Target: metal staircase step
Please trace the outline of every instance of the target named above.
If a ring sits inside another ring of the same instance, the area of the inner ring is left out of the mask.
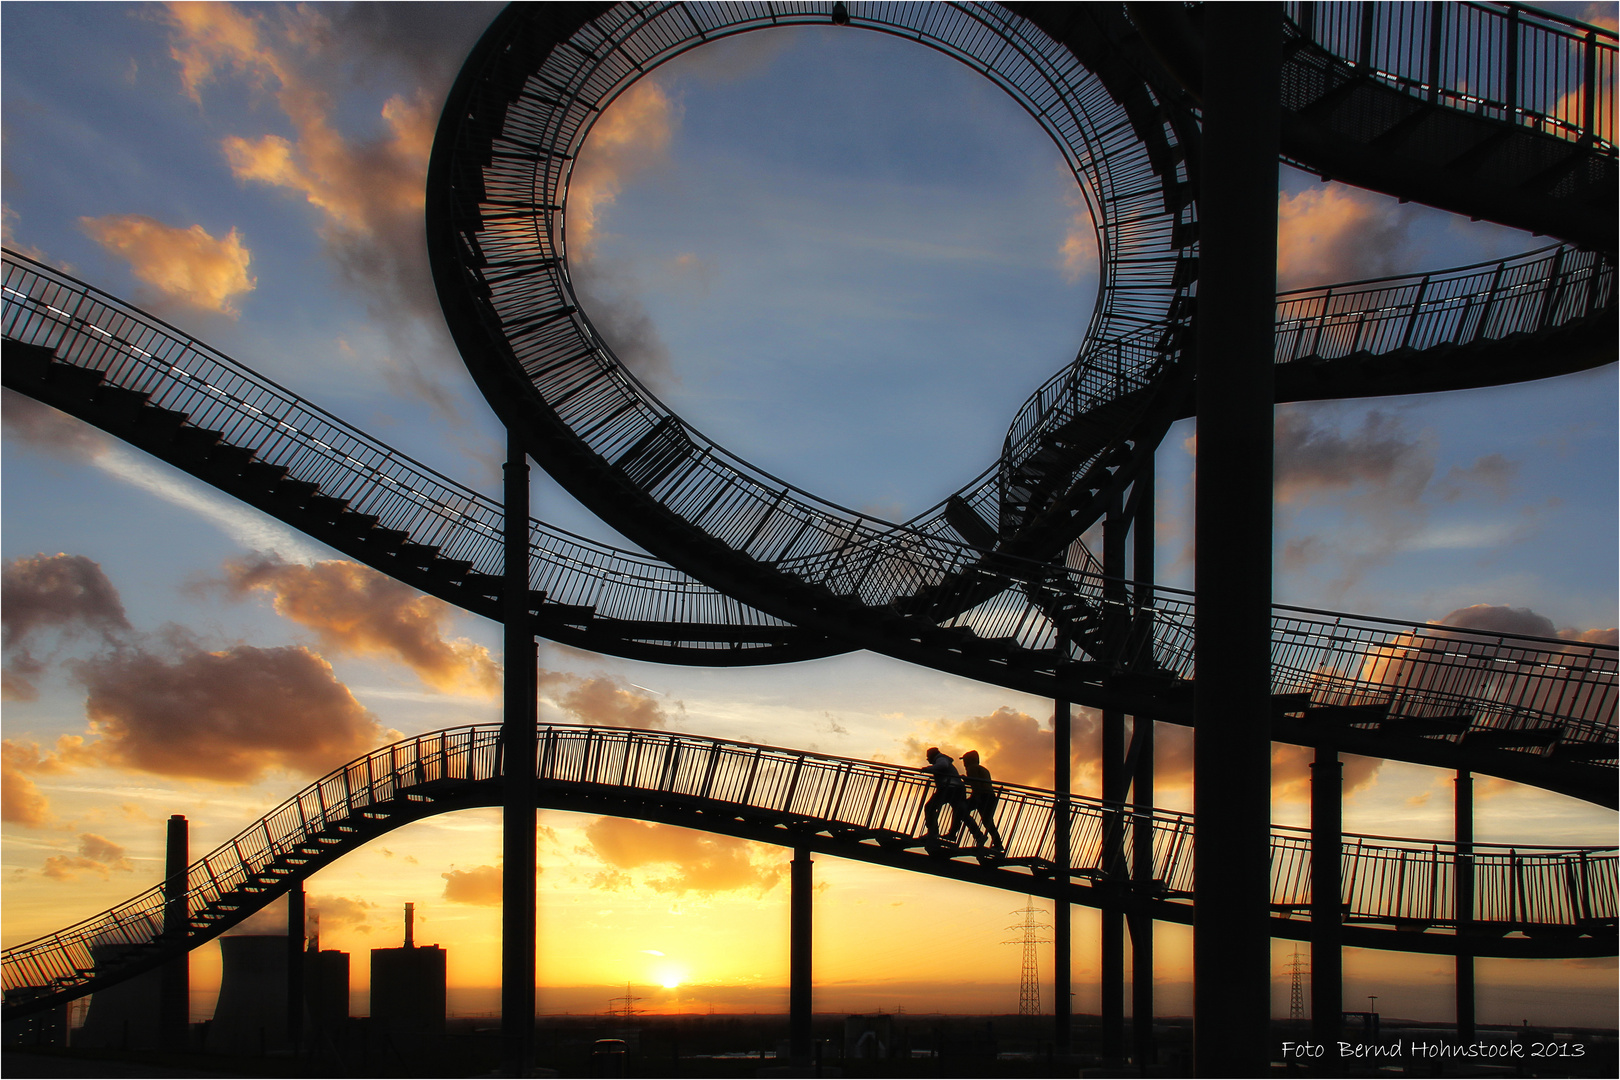
[[[1303,710],[1306,721],[1315,723],[1355,724],[1381,722],[1387,717],[1390,707],[1388,702],[1349,705],[1337,704],[1309,706]]]
[[[317,493],[319,489],[319,485],[313,482],[293,479],[283,479],[274,486],[274,493],[278,496],[292,500],[300,504]]]
[[[316,493],[304,501],[304,510],[309,513],[315,515],[328,522],[335,522],[347,507],[349,500]]]
[[[389,550],[397,549],[409,539],[409,533],[403,530],[389,528],[375,527],[367,534],[366,539]]]
[[[206,454],[211,453],[224,437],[221,431],[184,425],[176,434],[175,438],[177,443],[184,448]]]
[[[1555,745],[1553,752],[1555,758],[1573,761],[1592,761],[1615,760],[1620,754],[1620,746],[1613,742],[1564,741]]]
[[[1475,719],[1474,715],[1460,714],[1445,716],[1421,717],[1407,717],[1399,716],[1387,718],[1380,723],[1379,727],[1382,732],[1417,736],[1462,734],[1472,727]]]
[[[1464,736],[1463,743],[1466,747],[1515,748],[1525,748],[1549,746],[1557,742],[1562,733],[1557,728],[1528,728],[1524,729],[1491,729],[1470,731]]]
[[[1271,707],[1273,715],[1277,715],[1293,713],[1306,713],[1311,707],[1311,695],[1307,692],[1290,692],[1271,695]]]
[[[436,545],[426,545],[414,542],[408,542],[401,545],[397,550],[396,555],[412,565],[426,567],[438,558],[441,548]]]
[[[289,471],[288,467],[253,460],[242,468],[242,479],[267,488],[273,488],[285,479]]]

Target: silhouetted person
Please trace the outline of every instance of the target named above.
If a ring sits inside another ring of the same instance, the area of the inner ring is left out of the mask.
[[[968,808],[975,813],[991,840],[993,851],[998,855],[1004,852],[1004,845],[994,819],[994,813],[998,798],[993,785],[991,772],[980,763],[980,754],[976,750],[966,752],[962,758],[963,768],[967,778],[966,784],[970,792]]]
[[[936,748],[929,748],[926,755],[929,764],[919,770],[931,774],[936,789],[924,805],[927,842],[938,844],[940,840],[938,821],[940,809],[948,805],[952,810],[952,830],[949,840],[952,845],[958,844],[961,829],[965,826],[981,847],[984,842],[983,832],[971,821],[966,798],[966,787],[951,758],[943,754]]]

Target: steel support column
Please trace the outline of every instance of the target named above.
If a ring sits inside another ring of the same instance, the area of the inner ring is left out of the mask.
[[[303,1049],[303,1023],[305,1011],[305,984],[306,896],[304,883],[300,881],[288,891],[287,930],[286,1001],[288,1040],[294,1055]]]
[[[1100,994],[1103,1058],[1108,1061],[1118,1061],[1124,1056],[1125,945],[1123,912],[1115,906],[1099,909],[1100,939]],[[1117,493],[1109,504],[1104,523],[1103,546],[1104,600],[1122,612],[1127,601],[1125,586],[1127,523],[1124,519],[1122,501]],[[1125,768],[1124,715],[1120,710],[1104,709],[1101,718],[1101,793],[1103,800],[1123,806],[1129,781]],[[1104,828],[1102,857],[1108,887],[1121,897],[1128,889],[1124,857],[1124,821],[1122,812],[1109,814]],[[1129,623],[1121,619],[1115,623],[1122,630]],[[1114,647],[1124,647],[1121,640]]]
[[[813,1042],[812,1025],[812,917],[813,888],[811,851],[806,847],[796,847],[791,863],[790,888],[790,1035],[791,1057],[796,1065],[807,1065],[812,1057]]]
[[[1057,1054],[1064,1055],[1070,1053],[1072,1040],[1071,963],[1072,949],[1071,907],[1067,895],[1072,857],[1070,848],[1069,799],[1071,784],[1071,704],[1066,701],[1055,701],[1053,722],[1054,734],[1054,860],[1057,871],[1057,889],[1052,916],[1054,955],[1054,1047]]]
[[[1268,1067],[1270,1000],[1269,866],[1270,722],[1270,598],[1271,594],[1274,312],[1278,174],[1281,4],[1229,3],[1205,6],[1204,133],[1199,182],[1200,263],[1197,308],[1196,661],[1194,794],[1196,919],[1194,941],[1195,1072],[1202,1077],[1263,1075]]]
[[[1318,746],[1311,768],[1311,1005],[1312,1035],[1317,1041],[1332,1047],[1342,1035],[1342,1008],[1342,765],[1335,751]]]
[[[189,828],[186,816],[176,814],[167,821],[165,874],[163,890],[165,904],[163,933],[167,939],[184,939],[188,930],[187,876],[189,865]],[[190,1018],[189,951],[164,964],[160,980],[160,1014],[161,1040],[166,1049],[173,1051],[189,1050]]]
[[[1135,819],[1132,834],[1132,887],[1140,899],[1154,893],[1154,871],[1152,814],[1154,805],[1154,720],[1137,715],[1133,720],[1133,741],[1138,745],[1132,778],[1132,811]],[[1156,1063],[1156,1047],[1153,1036],[1154,996],[1154,921],[1145,911],[1129,919],[1132,959],[1132,1034],[1134,1063],[1139,1069]],[[1151,456],[1138,474],[1133,495],[1137,507],[1133,519],[1133,577],[1138,584],[1134,598],[1137,615],[1151,602],[1155,560],[1154,468]]]
[[[535,677],[536,649],[529,610],[529,474],[525,450],[514,432],[509,430],[505,482],[504,667],[503,766],[503,878],[501,1028],[505,1072],[512,1076],[529,1076],[533,1070],[536,963],[536,694]]]
[[[1459,769],[1455,781],[1454,810],[1454,839],[1456,847],[1454,914],[1460,944],[1471,944],[1471,923],[1473,918],[1475,889],[1473,857],[1473,783],[1471,771]],[[1460,949],[1455,961],[1457,1039],[1461,1042],[1470,1042],[1476,1037],[1474,955]]]

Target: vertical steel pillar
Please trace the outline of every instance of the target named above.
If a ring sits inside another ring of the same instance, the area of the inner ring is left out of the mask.
[[[1263,1075],[1268,1069],[1270,998],[1269,912],[1270,682],[1274,311],[1280,107],[1279,78],[1283,8],[1277,4],[1230,3],[1206,6],[1203,133],[1199,210],[1201,243],[1197,319],[1197,412],[1194,829],[1196,917],[1194,941],[1195,1073],[1201,1077]]]
[[[1112,896],[1122,899],[1127,889],[1125,878],[1123,805],[1129,780],[1125,773],[1124,713],[1115,708],[1102,711],[1101,746],[1102,799],[1120,806],[1106,812],[1102,854],[1107,886]],[[1110,906],[1099,909],[1100,937],[1100,987],[1103,1059],[1115,1062],[1124,1056],[1124,986],[1125,968],[1124,923],[1122,909]],[[1104,521],[1103,555],[1105,626],[1112,624],[1122,639],[1109,643],[1122,651],[1130,620],[1123,616],[1127,599],[1124,585],[1127,527],[1120,498],[1117,492],[1110,503]]]
[[[511,1076],[530,1076],[533,1070],[536,963],[536,804],[535,793],[537,700],[535,680],[536,650],[529,610],[529,475],[525,449],[516,433],[509,428],[505,483],[505,570],[503,586],[504,649],[503,786],[503,891],[501,1028],[505,1072]]]
[[[1154,805],[1154,720],[1137,715],[1133,720],[1133,738],[1138,748],[1132,780],[1132,811],[1135,818],[1132,834],[1133,885],[1139,905],[1154,895],[1154,871],[1152,814]],[[1132,1027],[1134,1064],[1140,1069],[1156,1063],[1156,1048],[1153,1035],[1154,997],[1154,922],[1143,907],[1129,921],[1132,951]],[[1150,457],[1136,479],[1134,530],[1133,575],[1136,582],[1135,611],[1138,618],[1151,606],[1155,563],[1154,464]]]
[[[1342,765],[1335,751],[1319,746],[1311,770],[1311,1001],[1312,1035],[1317,1041],[1332,1046],[1342,1034]]]
[[[1459,768],[1455,782],[1454,821],[1454,839],[1456,846],[1454,912],[1460,949],[1456,958],[1456,1017],[1457,1039],[1462,1042],[1471,1042],[1475,1036],[1475,987],[1473,955],[1465,950],[1471,947],[1471,925],[1474,909],[1473,815],[1473,779],[1469,770]]]
[[[791,1055],[795,1065],[806,1065],[811,1061],[813,1044],[812,1021],[812,904],[813,898],[812,861],[809,848],[801,846],[794,849],[790,878],[790,1037]]]
[[[1066,1055],[1071,1051],[1072,1033],[1071,968],[1072,944],[1071,907],[1068,895],[1072,858],[1070,841],[1071,735],[1071,704],[1066,701],[1054,701],[1054,830],[1055,896],[1053,912],[1054,972],[1054,1047],[1057,1054]]]
[[[171,815],[167,822],[164,890],[164,937],[184,941],[188,931],[189,906],[186,894],[189,863],[189,827],[185,815]],[[190,990],[189,950],[164,964],[160,980],[160,1023],[164,1048],[173,1051],[189,1050],[190,1018],[189,996]]]
[[[289,890],[287,920],[287,979],[286,992],[287,1028],[290,1046],[295,1055],[303,1048],[303,1022],[305,1010],[305,974],[306,894],[303,882],[298,882]]]

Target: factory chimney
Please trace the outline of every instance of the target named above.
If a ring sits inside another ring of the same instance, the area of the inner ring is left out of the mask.
[[[414,903],[405,903],[405,914],[404,949],[414,949]]]

